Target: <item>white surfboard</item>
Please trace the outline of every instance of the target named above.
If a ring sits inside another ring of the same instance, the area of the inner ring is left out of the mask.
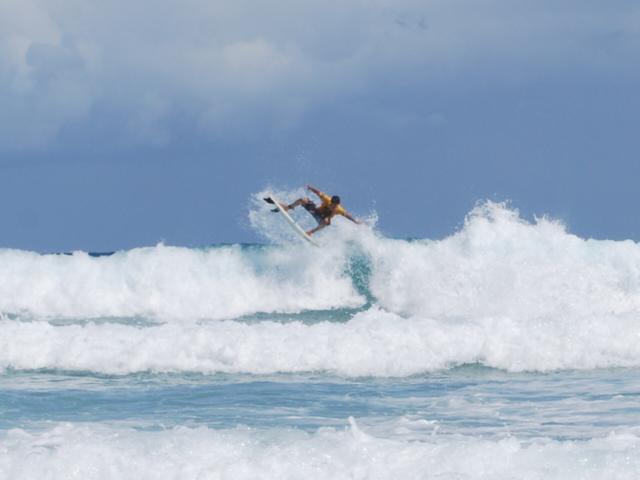
[[[305,232],[295,220],[291,217],[287,211],[274,196],[270,196],[271,200],[273,200],[275,206],[276,206],[287,222],[293,229],[297,233],[308,242],[314,246],[319,247],[319,244]]]

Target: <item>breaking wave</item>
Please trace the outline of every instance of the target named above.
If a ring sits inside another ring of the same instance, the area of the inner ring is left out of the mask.
[[[279,233],[283,223],[257,203],[251,213],[252,223],[267,232],[274,244],[267,246],[217,246],[200,250],[159,245],[96,258],[80,251],[69,255],[48,255],[12,250],[0,250],[0,368],[83,370],[122,374],[140,371],[243,372],[254,373],[325,371],[348,376],[404,376],[471,363],[514,371],[640,366],[640,246],[632,241],[606,241],[580,238],[567,232],[562,223],[542,217],[528,222],[504,204],[484,203],[471,211],[460,230],[446,239],[410,241],[386,238],[371,228],[339,222],[317,237],[323,248],[315,249]]]

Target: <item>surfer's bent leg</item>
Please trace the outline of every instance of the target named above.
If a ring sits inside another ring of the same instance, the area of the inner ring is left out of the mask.
[[[315,210],[316,206],[315,205],[310,199],[305,197],[306,198],[300,198],[286,207],[285,206],[286,210],[290,210],[295,208],[298,206],[302,205],[306,210],[310,211]]]
[[[329,224],[331,220],[326,218],[318,211],[317,205],[312,201],[307,199],[305,200],[309,200],[301,205],[305,208],[314,218],[320,227],[321,228]],[[315,232],[317,229],[312,230]]]

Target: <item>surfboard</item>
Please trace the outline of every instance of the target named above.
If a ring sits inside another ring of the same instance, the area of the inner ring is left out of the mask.
[[[319,244],[305,232],[305,231],[290,215],[287,211],[274,196],[269,197],[273,202],[273,203],[278,209],[288,223],[296,233],[309,243],[319,248]]]

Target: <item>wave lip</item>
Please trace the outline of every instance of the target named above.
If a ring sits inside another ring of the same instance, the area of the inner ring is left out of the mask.
[[[359,428],[353,419],[350,428],[343,430],[327,428],[310,434],[295,430],[258,431],[241,427],[231,430],[180,427],[157,432],[91,425],[60,424],[42,432],[31,432],[20,429],[0,432],[0,477],[18,480],[49,478],[67,478],[72,470],[80,478],[128,478],[151,479],[176,478],[232,478],[236,479],[271,478],[347,479],[358,478],[386,479],[405,478],[463,478],[467,479],[504,478],[563,479],[617,479],[636,478],[640,473],[640,437],[634,429],[584,442],[560,442],[549,439],[525,441],[513,437],[494,440],[457,436],[434,436],[424,441],[402,441],[371,436]]]

